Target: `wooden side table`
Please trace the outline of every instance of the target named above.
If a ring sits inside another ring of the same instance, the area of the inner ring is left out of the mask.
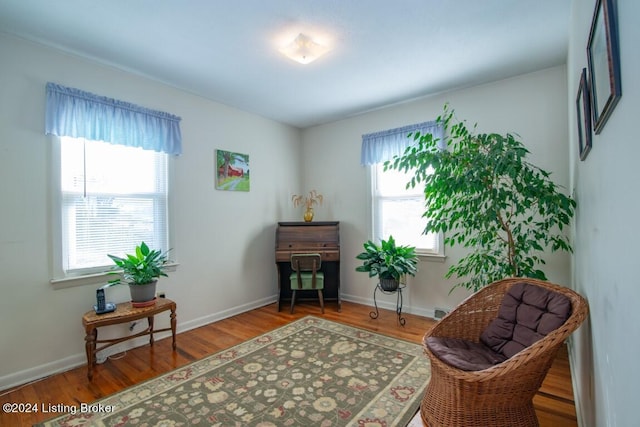
[[[93,310],[88,312],[83,315],[82,322],[86,332],[85,341],[88,370],[88,378],[91,382],[93,375],[93,369],[96,364],[96,356],[97,352],[124,341],[146,335],[150,336],[150,345],[154,344],[154,338],[152,334],[171,330],[172,334],[172,345],[174,352],[176,349],[176,303],[170,299],[164,298],[158,298],[155,304],[151,306],[139,308],[133,307],[131,302],[118,303],[114,312],[99,315]],[[125,323],[141,319],[147,317],[148,325],[146,330],[129,336],[118,338],[101,340],[97,340],[98,332],[96,328],[111,325]],[[156,314],[170,310],[170,319],[171,327],[162,329],[154,330],[154,317]],[[105,344],[99,347],[96,346],[103,343]]]

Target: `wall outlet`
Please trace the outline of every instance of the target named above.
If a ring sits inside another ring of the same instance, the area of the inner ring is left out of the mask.
[[[96,363],[101,364],[105,363],[107,359],[113,356],[119,359],[118,355],[125,352],[127,350],[121,345],[116,345],[112,347],[101,351],[96,354]]]

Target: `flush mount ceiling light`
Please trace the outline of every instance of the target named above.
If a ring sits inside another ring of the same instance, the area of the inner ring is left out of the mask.
[[[291,43],[281,48],[279,51],[291,59],[302,64],[307,64],[317,59],[328,51],[328,48],[317,43],[307,36],[301,33],[291,42]]]

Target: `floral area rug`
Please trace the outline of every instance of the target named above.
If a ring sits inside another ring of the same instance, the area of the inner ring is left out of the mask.
[[[419,345],[315,317],[309,316],[223,351],[88,405],[46,422],[42,426],[243,426],[358,426],[363,427],[406,426],[417,411],[425,388],[430,378],[429,362]]]

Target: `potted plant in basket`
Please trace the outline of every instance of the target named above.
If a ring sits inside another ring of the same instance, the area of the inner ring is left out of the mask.
[[[108,255],[113,261],[122,271],[113,271],[108,274],[121,274],[120,278],[109,281],[109,285],[123,284],[128,284],[131,292],[132,303],[137,306],[151,305],[155,297],[155,293],[157,280],[160,276],[169,277],[164,271],[166,260],[166,253],[163,253],[159,250],[152,250],[143,242],[135,248],[135,254],[128,254],[123,258],[113,255]]]
[[[383,238],[379,246],[370,240],[363,244],[365,251],[357,255],[356,258],[363,261],[363,265],[356,267],[356,271],[363,272],[368,272],[369,277],[379,276],[381,288],[386,291],[393,291],[398,288],[401,278],[408,274],[414,277],[417,270],[417,255],[414,247],[397,245],[392,235],[386,242]]]

